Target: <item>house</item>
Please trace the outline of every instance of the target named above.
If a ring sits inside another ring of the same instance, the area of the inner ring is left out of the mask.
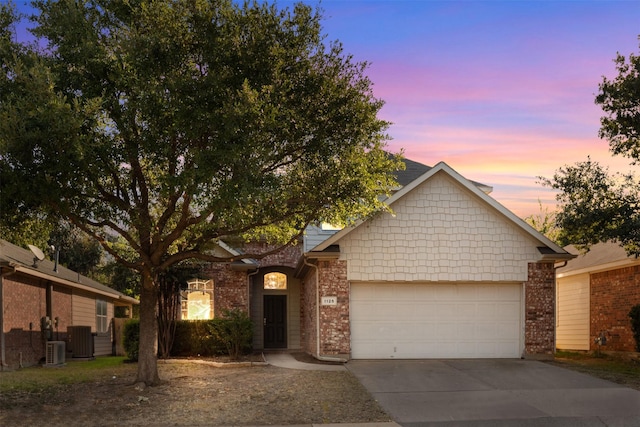
[[[0,369],[9,369],[36,364],[47,356],[52,344],[66,342],[61,346],[55,348],[63,352],[54,358],[59,361],[72,357],[83,358],[112,354],[115,341],[112,326],[115,307],[125,307],[131,315],[133,307],[138,301],[104,285],[43,258],[43,254],[35,247],[32,252],[0,239]]]
[[[592,246],[588,252],[580,254],[575,247],[569,246],[564,249],[579,256],[557,271],[557,296],[558,312],[556,328],[558,349],[593,351],[597,350],[620,351],[636,351],[635,343],[628,314],[632,306],[640,303],[640,259],[628,256],[625,251],[619,244],[608,242]]]
[[[249,259],[223,264],[210,264],[189,286],[183,297],[183,313],[187,313],[192,295],[201,311],[217,316],[224,309],[238,308],[248,311],[254,325],[254,348],[303,351],[321,359],[456,358],[493,358],[548,357],[555,351],[555,264],[575,257],[539,233],[489,196],[490,187],[467,180],[443,162],[432,168],[407,160],[407,170],[398,173],[399,188],[387,201],[393,212],[384,213],[340,231],[324,223],[308,229],[303,242],[257,261]],[[220,255],[237,255],[270,249],[266,243],[252,242],[241,249],[222,244],[217,249]],[[209,296],[202,299],[204,283]]]

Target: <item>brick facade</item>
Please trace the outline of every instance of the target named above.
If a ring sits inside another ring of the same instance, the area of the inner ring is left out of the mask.
[[[41,327],[41,318],[47,315],[46,298],[46,292],[47,283],[42,280],[26,276],[18,273],[3,278],[3,327],[5,335],[5,361],[10,368],[16,368],[20,366],[30,366],[38,364],[45,356],[45,349],[47,338]],[[71,290],[54,285],[51,293],[52,313],[52,319],[58,318],[57,329],[54,325],[49,339],[65,341],[67,326],[72,324]],[[29,304],[24,303],[29,300]]]
[[[551,357],[555,351],[555,271],[553,263],[528,263],[528,280],[525,284],[525,356],[534,357],[547,356]]]
[[[607,341],[600,349],[611,351],[636,351],[635,343],[631,329],[628,314],[632,306],[640,303],[640,265],[591,274],[590,281],[591,286],[590,295],[590,350],[597,350],[598,346],[594,340],[603,333]]]
[[[249,290],[250,284],[247,272],[234,270],[231,263],[210,263],[202,272],[203,278],[213,279],[214,287],[214,317],[223,310],[236,308],[250,312],[250,297]],[[302,245],[291,245],[263,258],[258,261],[258,268],[276,271],[280,268],[295,269],[302,254]],[[273,250],[276,246],[261,242],[252,242],[244,245],[242,249],[244,253],[260,254]]]
[[[288,245],[275,253],[262,258],[258,261],[261,268],[276,266],[289,267],[295,269],[302,254],[302,244]],[[277,246],[268,244],[263,242],[251,242],[253,243],[248,243],[243,246],[243,252],[257,254],[265,253],[275,249]]]
[[[212,263],[203,271],[203,275],[207,278],[213,279],[214,285],[214,318],[223,310],[240,309],[248,312],[249,298],[247,276],[246,272],[240,271],[235,271],[230,268],[230,264],[226,263]]]
[[[337,305],[320,305],[320,349],[321,355],[348,355],[350,351],[350,335],[349,302],[350,297],[349,286],[347,279],[347,261],[333,260],[331,261],[319,261],[318,266],[318,273],[320,285],[319,294],[320,301],[324,297],[337,297]]]

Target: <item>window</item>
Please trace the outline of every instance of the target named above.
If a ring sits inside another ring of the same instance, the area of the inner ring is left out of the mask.
[[[320,227],[322,231],[339,231],[343,229],[343,227],[338,225],[331,224],[326,222],[322,222]]]
[[[107,303],[105,300],[101,300],[97,299],[96,302],[96,333],[103,333],[108,332],[107,319]]]
[[[265,274],[264,279],[264,289],[281,290],[287,290],[287,276],[284,274],[275,272],[271,273]]]
[[[186,290],[181,293],[181,318],[187,320],[199,320],[214,319],[213,292],[213,280],[194,279],[187,282],[188,286]]]

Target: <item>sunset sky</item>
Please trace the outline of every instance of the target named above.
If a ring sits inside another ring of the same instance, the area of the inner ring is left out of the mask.
[[[597,137],[601,109],[593,102],[603,75],[612,78],[616,75],[613,60],[618,52],[624,55],[639,53],[640,1],[528,1],[326,0],[322,2],[303,0],[324,9],[323,27],[328,41],[339,40],[355,60],[370,62],[367,74],[374,83],[374,95],[386,101],[379,117],[394,123],[389,130],[391,151],[404,150],[406,157],[430,165],[444,161],[467,178],[494,186],[493,197],[521,217],[540,213],[538,200],[549,210],[555,209],[554,193],[537,183],[537,176],[551,177],[558,167],[591,158],[622,172],[633,170],[626,159],[612,157],[608,151],[608,143]],[[277,1],[280,7],[293,6],[293,1]],[[26,10],[25,0],[15,0],[21,10]]]
[[[597,137],[601,109],[593,102],[603,75],[611,78],[616,75],[613,60],[617,54],[639,53],[640,1],[419,1],[325,0],[320,5],[325,11],[324,29],[328,40],[339,40],[356,60],[371,62],[368,75],[374,83],[374,94],[387,102],[379,116],[392,122],[390,147],[392,151],[405,150],[406,157],[430,165],[444,161],[464,176],[494,186],[493,197],[520,216],[540,213],[538,199],[551,210],[555,208],[554,194],[537,183],[537,176],[551,177],[558,167],[591,158],[620,171],[633,170],[626,159],[614,158],[608,153],[608,143]],[[293,2],[278,2],[289,6]]]

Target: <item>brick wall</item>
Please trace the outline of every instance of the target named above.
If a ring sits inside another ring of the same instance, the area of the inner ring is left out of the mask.
[[[41,330],[40,319],[46,315],[46,282],[20,274],[16,274],[3,278],[3,292],[4,300],[3,305],[6,361],[10,368],[17,368],[21,362],[23,366],[29,366],[37,364],[45,355],[45,337]],[[52,300],[52,320],[58,317],[57,327],[53,326],[51,340],[65,341],[67,326],[72,325],[72,307],[71,290],[57,285],[53,285]]]
[[[249,312],[249,297],[248,290],[247,273],[242,271],[235,271],[230,268],[230,264],[226,263],[211,263],[203,271],[204,278],[209,279],[213,279],[214,285],[214,317],[218,317],[222,310],[229,309],[239,309]]]
[[[590,326],[590,350],[598,350],[595,339],[603,332],[608,342],[600,349],[611,351],[636,351],[628,314],[632,306],[640,303],[640,266],[629,267],[592,274],[590,278],[591,287],[590,302],[591,321]]]
[[[347,261],[333,260],[331,261],[320,261],[318,264],[318,274],[320,287],[319,296],[320,300],[326,296],[333,296],[337,297],[337,305],[333,306],[329,305],[324,306],[320,305],[320,323],[321,345],[320,349],[321,355],[350,355],[349,289],[349,284],[347,280]]]
[[[289,267],[295,269],[302,254],[302,244],[301,244],[287,246],[275,253],[259,259],[259,264],[260,268],[275,266],[282,267]],[[243,245],[243,252],[246,253],[261,254],[270,251],[278,247],[276,245],[272,245],[262,242],[253,242]]]
[[[525,284],[525,356],[551,356],[555,350],[555,272],[553,263],[528,263],[528,280]]]
[[[36,365],[45,354],[45,340],[41,331],[40,318],[46,315],[46,289],[40,280],[19,274],[15,274],[3,278],[3,298],[5,345],[5,353],[6,361],[10,368],[17,368],[21,362],[23,366]],[[28,305],[24,301],[29,301]]]
[[[214,280],[214,312],[216,317],[221,310],[239,308],[249,313],[249,297],[247,271],[232,271],[230,263],[212,263],[203,269],[201,278]],[[259,260],[259,268],[274,267],[272,266],[295,268],[301,255],[302,245],[292,245]],[[261,242],[252,242],[244,245],[242,249],[244,253],[260,254],[273,250],[276,246]]]

